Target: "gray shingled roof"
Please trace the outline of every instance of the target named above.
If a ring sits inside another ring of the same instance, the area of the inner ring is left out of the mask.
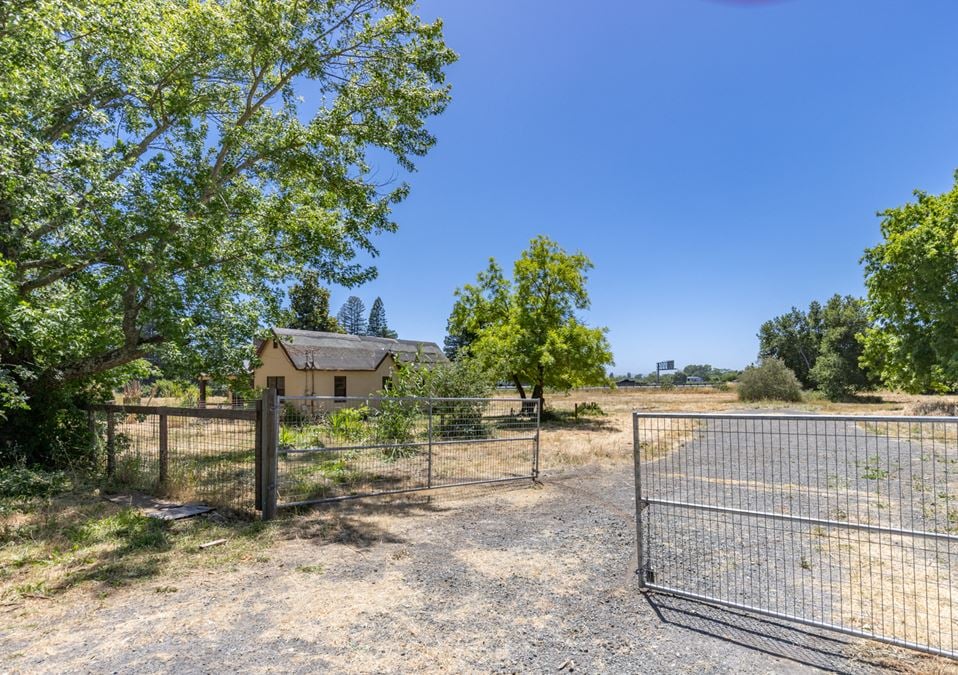
[[[417,353],[421,349],[421,360],[425,363],[435,363],[448,361],[436,343],[412,340],[403,340],[281,328],[275,328],[274,333],[297,370],[374,371],[386,356],[391,354],[399,362],[412,362]]]

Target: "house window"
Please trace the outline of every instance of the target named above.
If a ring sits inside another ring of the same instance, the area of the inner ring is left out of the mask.
[[[269,376],[266,378],[267,382],[267,388],[274,388],[279,396],[285,396],[285,376],[279,376],[271,377]]]
[[[382,390],[385,391],[387,390],[391,381],[391,377],[389,376],[383,376],[382,379]]]
[[[346,376],[334,376],[334,395],[336,398],[343,399],[347,396],[347,380]]]

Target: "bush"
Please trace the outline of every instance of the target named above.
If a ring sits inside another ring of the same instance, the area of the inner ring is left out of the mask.
[[[748,367],[739,378],[738,396],[741,401],[771,400],[790,401],[800,401],[802,397],[801,386],[794,372],[787,367],[781,359],[769,357],[762,360],[761,365]]]
[[[189,385],[183,389],[182,395],[178,404],[183,407],[196,407],[199,400],[199,388],[195,385]]]
[[[357,442],[363,440],[366,434],[366,420],[369,414],[369,408],[365,406],[357,408],[343,408],[334,412],[329,418],[329,422],[332,433],[338,439],[349,442]]]
[[[12,466],[8,467],[0,467],[0,498],[12,498],[49,497],[65,491],[71,486],[69,480],[63,471],[45,471],[41,469],[22,466]]]
[[[153,395],[158,398],[180,398],[183,394],[184,386],[177,381],[165,379],[159,379],[154,382],[152,387]]]

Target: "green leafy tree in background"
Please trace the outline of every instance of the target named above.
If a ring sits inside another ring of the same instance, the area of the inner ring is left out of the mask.
[[[759,331],[759,358],[771,357],[779,359],[796,375],[803,386],[810,389],[814,384],[810,374],[817,358],[821,340],[822,329],[821,320],[821,305],[814,300],[806,313],[794,307],[788,313],[774,318],[762,324]]]
[[[764,323],[759,330],[759,355],[761,359],[772,358],[778,359],[796,375],[803,387],[820,389],[828,398],[839,399],[871,385],[868,374],[860,364],[862,349],[859,339],[870,324],[863,301],[857,297],[836,295],[828,300],[824,306],[814,300],[806,313],[794,307],[787,313]]]
[[[383,302],[380,297],[376,297],[371,308],[367,324],[367,334],[373,336],[391,338],[397,338],[398,336],[396,332],[389,328],[387,321]]]
[[[337,321],[346,333],[354,335],[367,335],[367,328],[365,306],[361,299],[356,296],[350,296],[340,309],[337,315]]]
[[[913,392],[945,392],[958,390],[958,173],[955,186],[949,191],[937,196],[915,191],[916,201],[883,212],[881,226],[883,242],[866,250],[863,260],[865,266],[868,308],[875,322],[865,333],[863,360],[887,386]]]
[[[330,291],[319,283],[319,275],[314,272],[307,272],[300,278],[299,282],[290,287],[289,291],[290,305],[289,313],[290,317],[286,324],[290,328],[303,330],[342,333],[343,331],[335,317],[330,316],[329,311]]]
[[[476,284],[469,284],[456,291],[456,299],[450,319],[450,334],[475,336],[467,348],[485,370],[498,379],[509,379],[515,384],[521,397],[526,398],[524,383],[532,383],[532,397],[544,402],[544,387],[566,390],[576,386],[608,384],[605,367],[614,362],[604,329],[588,327],[578,319],[575,312],[590,307],[586,288],[587,272],[593,265],[583,253],[568,254],[547,236],[536,237],[514,264],[512,281],[506,279],[496,261],[491,259],[487,269],[478,275]]]
[[[221,379],[240,371],[257,326],[281,319],[282,283],[305,270],[315,271],[322,279],[350,286],[371,278],[376,271],[357,262],[356,253],[375,254],[374,235],[395,230],[390,207],[408,194],[404,183],[383,194],[366,156],[369,148],[383,149],[406,170],[435,143],[424,121],[443,110],[450,98],[443,71],[456,57],[443,43],[441,23],[425,23],[412,12],[412,0],[223,0],[219,2],[76,0],[10,0],[0,4],[0,297],[0,401],[9,420],[2,430],[4,445],[30,443],[41,449],[59,434],[40,439],[36,428],[62,428],[66,401],[99,382],[108,386],[130,375],[121,371],[151,354],[188,372],[206,371]]]
[[[868,373],[859,363],[863,352],[862,337],[870,324],[863,300],[850,296],[843,297],[835,295],[827,302],[822,311],[823,330],[817,358],[810,375],[819,390],[832,400],[842,399],[857,391],[868,388],[872,383]]]

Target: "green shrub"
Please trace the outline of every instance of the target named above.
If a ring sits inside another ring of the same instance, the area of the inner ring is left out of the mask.
[[[369,409],[366,405],[355,408],[343,408],[334,412],[329,418],[329,422],[332,433],[336,438],[349,442],[355,442],[363,440],[366,435],[366,420],[369,414]]]
[[[185,407],[194,407],[198,404],[199,398],[199,388],[195,385],[190,385],[183,388],[182,395],[179,401],[179,405]]]
[[[748,367],[742,374],[739,379],[738,395],[740,400],[745,401],[772,400],[789,401],[800,401],[802,397],[801,386],[795,374],[780,359],[769,357],[762,360],[761,365]]]
[[[19,499],[35,497],[49,497],[68,490],[71,484],[64,471],[48,471],[38,468],[19,466],[10,466],[8,467],[0,467],[0,498],[10,498]]]
[[[183,396],[184,392],[184,385],[174,380],[160,379],[153,382],[152,389],[153,396],[160,398],[179,398]]]

